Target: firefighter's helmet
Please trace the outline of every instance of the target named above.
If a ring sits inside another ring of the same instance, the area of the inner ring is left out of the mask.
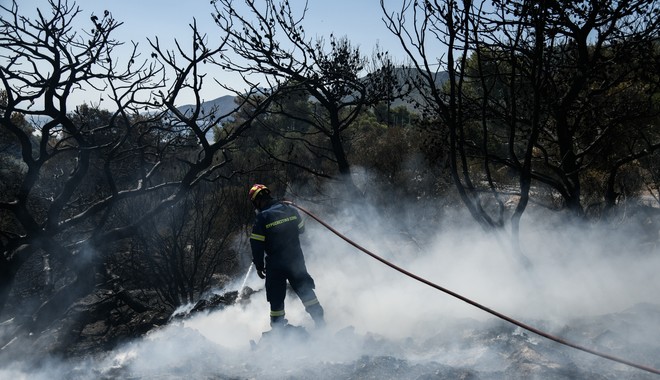
[[[270,194],[270,190],[264,185],[260,184],[254,184],[250,189],[248,195],[250,201],[254,201],[260,193],[261,194]]]

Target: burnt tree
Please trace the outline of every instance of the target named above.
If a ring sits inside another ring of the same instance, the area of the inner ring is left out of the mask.
[[[193,22],[190,52],[177,43],[178,50],[167,51],[156,40],[152,41],[150,57],[142,60],[135,42],[127,56],[120,57],[117,51],[123,43],[113,39],[113,32],[122,25],[107,11],[102,15],[91,15],[89,29],[78,31],[72,28],[73,20],[80,17],[81,10],[65,1],[49,1],[47,9],[39,9],[34,19],[23,16],[16,1],[1,8],[0,29],[0,80],[4,96],[0,105],[0,124],[3,136],[10,136],[16,149],[17,171],[13,173],[17,183],[0,196],[0,215],[2,230],[0,234],[0,311],[4,308],[22,265],[40,255],[44,258],[43,273],[50,273],[52,263],[58,263],[60,277],[46,280],[51,284],[39,294],[40,305],[24,312],[32,315],[26,328],[35,330],[55,319],[78,298],[94,289],[96,274],[104,275],[104,264],[114,244],[132,236],[141,226],[186,197],[191,189],[203,181],[214,181],[232,175],[225,168],[231,159],[222,150],[230,145],[249,127],[251,120],[224,130],[215,140],[207,139],[207,133],[218,125],[223,115],[202,111],[200,93],[205,75],[201,67],[226,48],[224,40],[211,47]],[[266,108],[273,93],[258,97],[251,96],[259,90],[254,88],[243,94],[243,102],[253,102],[257,114]],[[87,90],[98,103],[78,106],[72,104],[73,93]],[[176,107],[184,93],[193,94],[194,104],[190,112],[181,112]],[[100,104],[106,105],[111,111],[99,111]],[[31,128],[25,127],[25,121],[32,122]]]
[[[425,97],[422,102],[433,130],[446,137],[451,175],[462,200],[476,220],[487,230],[500,230],[511,225],[513,246],[517,248],[521,218],[530,202],[544,203],[561,199],[555,207],[567,210],[572,217],[580,219],[585,216],[585,208],[595,196],[611,207],[617,199],[616,177],[625,166],[654,154],[658,149],[657,116],[657,77],[651,73],[657,72],[658,6],[656,2],[639,0],[612,3],[597,1],[512,1],[406,2],[397,10],[391,12],[381,0],[386,24],[403,46],[420,77],[415,83]],[[448,73],[447,83],[438,84],[434,77],[443,70]],[[585,183],[591,184],[585,193]]]
[[[347,131],[358,117],[366,108],[391,98],[400,91],[394,78],[394,67],[387,53],[376,52],[371,60],[363,56],[358,48],[353,46],[347,38],[328,37],[329,50],[324,39],[308,37],[303,26],[307,4],[299,16],[295,14],[288,1],[279,3],[273,0],[267,0],[260,4],[248,0],[244,3],[247,12],[238,14],[236,4],[228,0],[215,0],[216,12],[214,17],[222,32],[228,34],[228,44],[237,56],[225,55],[225,66],[252,78],[263,78],[270,88],[278,88],[282,94],[281,101],[274,103],[270,111],[297,123],[305,124],[311,132],[323,135],[326,141],[323,147],[303,133],[288,138],[298,141],[317,156],[332,160],[341,180],[347,184],[350,191],[355,189],[350,177],[351,167],[345,147]],[[310,98],[311,106],[294,112],[286,107],[290,96],[298,96],[301,92]],[[304,168],[304,162],[293,162]],[[286,160],[271,154],[275,159]],[[316,171],[312,168],[307,168],[311,173]],[[287,138],[287,134],[281,133],[282,137]]]

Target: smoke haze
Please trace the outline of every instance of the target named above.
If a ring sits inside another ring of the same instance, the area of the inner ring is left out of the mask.
[[[497,352],[504,343],[519,342],[546,354],[530,361],[555,360],[597,371],[609,367],[618,378],[622,373],[643,378],[644,374],[558,345],[500,321],[486,313],[397,272],[352,247],[314,221],[308,218],[303,242],[308,268],[316,283],[317,295],[326,312],[327,331],[315,331],[311,320],[294,294],[286,296],[286,314],[290,324],[307,327],[312,336],[309,340],[278,339],[251,348],[250,341],[258,342],[268,329],[268,308],[262,281],[252,272],[245,284],[256,291],[247,302],[171,324],[112,352],[108,357],[73,365],[49,361],[30,369],[9,364],[0,370],[0,378],[51,378],[55,370],[63,378],[236,378],[338,378],[365,375],[412,379],[433,371],[450,374],[457,369],[503,373],[520,359]],[[590,345],[601,341],[587,339],[587,333],[578,329],[593,326],[617,337],[617,354],[657,368],[660,349],[658,311],[660,256],[656,247],[645,253],[630,252],[637,238],[593,225],[548,228],[524,219],[521,244],[532,265],[526,269],[511,254],[506,244],[481,230],[449,218],[443,226],[401,225],[418,212],[412,207],[406,217],[382,217],[376,209],[356,208],[325,220],[359,244],[411,272],[495,310],[576,343]],[[635,325],[607,316],[611,314],[630,316]],[[238,278],[230,288],[236,289],[242,286],[244,278]],[[576,321],[586,321],[581,326],[570,325]],[[415,233],[427,235],[414,240]],[[652,318],[644,319],[645,309]]]

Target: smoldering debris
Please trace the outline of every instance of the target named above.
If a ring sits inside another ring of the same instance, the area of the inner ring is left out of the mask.
[[[168,324],[105,354],[72,361],[51,360],[38,366],[15,362],[1,368],[0,378],[95,378],[170,379],[195,378],[334,379],[339,378],[432,379],[563,379],[586,378],[613,379],[656,379],[655,375],[560,345],[497,319],[455,299],[405,277],[363,255],[313,223],[308,223],[303,243],[308,267],[317,285],[316,293],[326,312],[327,330],[317,331],[295,294],[287,295],[286,316],[290,323],[307,329],[309,337],[259,345],[264,332],[269,330],[269,312],[262,281],[249,272],[230,287],[182,310]],[[610,230],[568,228],[525,230],[522,242],[533,264],[528,270],[516,265],[502,245],[481,231],[443,227],[423,244],[400,244],[393,218],[387,221],[377,220],[375,211],[367,229],[362,226],[363,221],[345,216],[327,221],[351,237],[412,272],[535,327],[578,344],[654,368],[660,368],[660,306],[658,302],[660,257],[654,251],[638,254],[627,252],[619,236]],[[241,297],[238,289],[257,290]]]
[[[115,379],[119,378],[150,379],[216,378],[221,379],[253,378],[274,379],[280,378],[301,379],[373,378],[386,379],[452,379],[459,378],[482,379],[569,379],[582,378],[617,379],[654,379],[654,375],[586,354],[546,340],[519,328],[495,319],[480,321],[468,318],[445,320],[441,330],[431,331],[424,337],[394,339],[370,332],[360,332],[351,327],[335,328],[319,331],[308,328],[308,336],[292,335],[263,341],[257,350],[246,341],[241,345],[223,344],[223,333],[214,334],[205,329],[205,321],[228,323],[230,317],[250,317],[253,310],[236,305],[205,315],[192,316],[187,323],[175,323],[113,352],[101,360],[78,367],[77,371],[66,373],[81,378]],[[553,325],[545,321],[532,321],[558,333],[564,333],[581,343],[657,366],[660,356],[660,344],[654,342],[640,343],[631,331],[640,322],[646,323],[660,313],[660,305],[640,304],[621,312],[570,321],[570,327]],[[242,322],[236,319],[233,327],[240,328]],[[259,340],[263,337],[261,332],[252,337]],[[657,330],[646,331],[655,334]]]
[[[208,295],[195,303],[190,305],[186,305],[176,310],[171,316],[171,320],[184,319],[189,318],[200,312],[211,312],[221,310],[228,306],[236,304],[243,304],[247,303],[252,295],[257,292],[248,286],[244,286],[239,290],[234,290],[216,293],[212,292]]]
[[[242,303],[233,303],[212,311],[191,314],[186,318],[173,320],[166,326],[150,332],[143,337],[102,355],[67,361],[49,358],[38,364],[14,362],[0,370],[0,378],[33,379],[69,378],[74,379],[178,379],[201,378],[226,379],[251,378],[330,379],[345,378],[420,379],[426,378],[441,379],[467,378],[474,379],[563,379],[586,378],[615,379],[651,379],[655,376],[557,344],[500,320],[492,318],[480,319],[434,315],[434,320],[425,322],[426,332],[399,337],[394,331],[402,327],[395,324],[380,332],[344,325],[331,319],[326,330],[314,330],[300,305],[292,301],[287,315],[291,322],[306,328],[307,334],[274,338],[267,325],[267,308],[261,292],[255,292]],[[562,322],[539,319],[526,322],[589,347],[653,366],[660,366],[660,342],[649,337],[660,336],[660,304],[641,303],[614,313],[579,317]],[[254,340],[258,347],[250,346],[250,340]]]

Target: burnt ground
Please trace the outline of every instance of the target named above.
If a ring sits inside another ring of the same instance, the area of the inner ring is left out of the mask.
[[[110,325],[112,318],[88,323],[80,332],[81,338],[57,359],[27,360],[28,356],[14,355],[12,365],[0,375],[31,374],[35,379],[48,373],[71,379],[197,379],[249,379],[253,378],[278,379],[610,379],[657,379],[657,375],[591,355],[553,342],[503,321],[492,319],[481,321],[462,319],[453,321],[450,328],[419,338],[390,339],[369,332],[359,333],[350,327],[329,331],[277,335],[271,331],[245,350],[228,349],[212,342],[195,330],[185,326],[185,322],[199,314],[213,315],[236,303],[239,295],[236,291],[215,295],[173,316],[146,313],[123,319],[124,323]],[[660,325],[648,321],[660,321],[660,305],[643,303],[616,313],[574,319],[565,325],[558,326],[542,320],[532,321],[533,325],[589,348],[654,368],[660,368]],[[115,336],[126,336],[128,328],[130,334],[143,337],[129,342],[113,340]],[[58,331],[52,330],[49,340],[37,339],[41,345],[55,344]],[[249,303],[251,291],[237,301]],[[166,355],[161,353],[165,346],[171,348]]]

